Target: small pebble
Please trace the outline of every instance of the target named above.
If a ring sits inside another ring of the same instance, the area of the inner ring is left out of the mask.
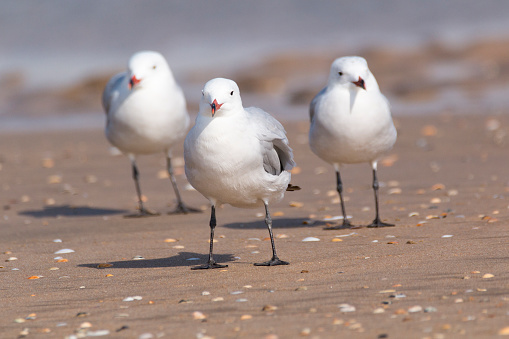
[[[315,237],[307,237],[303,239],[302,242],[313,242],[320,241],[320,239]]]
[[[417,305],[415,306],[413,306],[408,309],[408,312],[411,313],[415,313],[423,311],[423,308],[421,306]]]
[[[351,312],[355,312],[356,310],[355,306],[353,306],[349,304],[341,304],[337,306],[340,308],[340,312],[347,313]]]
[[[61,254],[74,253],[75,251],[71,249],[63,249],[59,250],[53,253],[56,254]]]
[[[94,337],[105,336],[110,334],[110,331],[108,330],[99,330],[95,331],[87,331],[87,337]]]
[[[449,238],[453,237],[453,235],[442,235],[441,238]]]
[[[253,318],[252,315],[246,314],[244,316],[243,314],[240,318],[240,320],[249,320]]]
[[[222,297],[216,297],[211,300],[214,302],[222,301],[225,299]]]
[[[137,255],[133,257],[132,260],[142,260],[146,259],[144,257],[140,255]]]
[[[424,309],[425,314],[426,313],[430,313],[437,312],[437,308],[430,306],[426,307]]]
[[[272,312],[278,309],[278,307],[277,306],[269,305],[265,305],[262,309],[262,311]]]
[[[122,301],[127,302],[138,300],[142,300],[142,297],[140,296],[133,296],[131,297],[127,297],[122,300]]]
[[[500,335],[509,336],[509,326],[503,328],[498,331],[498,335]]]
[[[201,292],[201,294],[202,296],[206,296],[210,295],[210,292],[208,291],[205,291]]]
[[[489,273],[487,273],[483,275],[482,278],[485,279],[489,279],[494,277],[494,275]]]
[[[194,319],[197,320],[205,320],[207,318],[203,313],[199,311],[195,311],[194,313],[193,311],[193,315],[192,313]]]
[[[244,298],[240,298],[235,301],[237,302],[246,302],[249,300]]]

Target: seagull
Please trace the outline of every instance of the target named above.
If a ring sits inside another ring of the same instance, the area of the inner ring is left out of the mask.
[[[132,173],[138,198],[138,205],[139,213],[131,217],[158,215],[144,207],[139,182],[139,173],[136,163],[136,156],[164,152],[167,160],[167,168],[177,200],[177,208],[173,213],[182,213],[197,212],[197,210],[186,206],[183,202],[178,189],[171,162],[172,148],[176,143],[184,138],[188,129],[190,121],[183,92],[175,80],[165,59],[160,53],[152,51],[141,51],[136,53],[130,58],[127,71],[117,74],[110,79],[103,92],[102,102],[107,118],[105,132],[107,138],[112,145],[116,147],[130,159],[132,168]]]
[[[397,132],[392,120],[388,100],[381,94],[376,79],[370,71],[364,58],[356,56],[349,56],[336,59],[332,64],[327,86],[318,93],[310,104],[310,118],[311,122],[309,134],[310,149],[320,158],[333,165],[336,173],[337,190],[339,194],[343,217],[342,225],[330,228],[334,229],[351,227],[345,211],[345,206],[342,194],[343,186],[340,174],[340,166],[344,164],[369,163],[372,169],[376,213],[375,220],[367,227],[383,227],[395,225],[382,222],[379,216],[377,165],[378,159],[393,147],[397,137]]]
[[[272,221],[269,210],[269,203],[281,201],[286,190],[298,190],[297,186],[290,185],[290,171],[296,164],[283,126],[274,118],[262,109],[253,107],[247,108],[243,107],[239,89],[234,81],[222,78],[216,78],[207,82],[203,89],[199,112],[194,126],[187,135],[184,144],[185,171],[190,184],[211,202],[210,232],[210,250],[207,264],[192,268],[197,269],[224,268],[228,266],[216,263],[213,258],[213,242],[216,223],[216,206],[224,203],[241,208],[254,208],[265,206],[265,221],[270,235],[272,250],[272,257],[269,261],[254,264],[258,266],[288,265],[288,262],[280,260],[277,255],[272,230]]]

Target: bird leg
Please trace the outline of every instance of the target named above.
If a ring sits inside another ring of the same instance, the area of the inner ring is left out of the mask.
[[[198,266],[191,268],[192,270],[203,269],[223,268],[228,267],[228,265],[224,265],[218,264],[214,261],[213,256],[213,248],[214,232],[216,225],[215,207],[216,206],[212,205],[211,210],[211,216],[209,226],[210,224],[210,241],[209,258],[207,264]]]
[[[156,216],[160,214],[149,210],[144,207],[142,199],[142,195],[139,183],[139,172],[138,170],[134,159],[131,160],[132,166],[132,176],[135,183],[135,186],[138,198],[138,205],[139,213],[125,216],[127,218],[135,218],[139,217]]]
[[[271,260],[261,263],[256,263],[253,265],[258,266],[268,266],[285,265],[289,265],[289,262],[283,261],[279,259],[276,253],[276,251],[273,234],[272,229],[272,220],[269,212],[267,203],[264,202],[265,209],[266,213],[265,222],[267,226],[269,233],[271,241],[272,249],[272,255],[273,253]]]
[[[343,187],[339,170],[336,170],[336,172],[337,190],[339,194],[342,211],[343,217],[343,221],[342,225],[324,228],[327,230],[348,229],[352,227],[351,223],[350,222],[347,217],[344,201],[342,193],[343,191]]]
[[[197,213],[201,212],[201,210],[186,206],[181,198],[175,177],[173,173],[173,168],[171,163],[171,159],[168,155],[167,158],[167,170],[174,190],[177,200],[177,208],[173,211],[168,213],[171,214],[180,214]]]
[[[382,222],[379,217],[379,208],[378,195],[379,185],[377,177],[377,172],[376,168],[373,168],[373,185],[375,200],[376,215],[375,218],[371,224],[366,227],[368,227],[372,228],[381,227],[388,227],[395,226],[394,224],[386,223]]]

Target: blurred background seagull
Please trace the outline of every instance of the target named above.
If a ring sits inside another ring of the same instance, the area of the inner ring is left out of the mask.
[[[152,51],[140,51],[131,57],[128,64],[128,70],[112,77],[105,87],[102,98],[102,103],[107,116],[105,133],[109,142],[129,157],[132,167],[132,173],[138,198],[139,207],[139,213],[131,216],[140,216],[159,215],[144,208],[139,181],[139,173],[136,163],[136,155],[149,154],[164,152],[167,160],[167,168],[177,200],[177,208],[172,213],[182,213],[197,212],[198,210],[187,207],[183,202],[178,189],[171,162],[172,148],[175,144],[184,138],[188,129],[190,119],[187,112],[185,99],[182,90],[176,82],[170,69],[165,59],[160,53]]]
[[[374,221],[367,227],[395,226],[391,224],[382,222],[379,216],[379,210],[377,164],[379,157],[391,149],[397,139],[397,132],[392,120],[389,104],[386,98],[381,94],[376,79],[370,71],[364,58],[356,56],[337,58],[332,64],[327,86],[318,93],[311,103],[310,108],[310,118],[311,122],[309,136],[310,146],[313,152],[321,158],[334,166],[336,173],[337,190],[339,194],[343,216],[343,224],[332,229],[349,228],[351,225],[347,217],[343,196],[343,186],[340,174],[340,165],[368,162],[372,168],[376,215]]]

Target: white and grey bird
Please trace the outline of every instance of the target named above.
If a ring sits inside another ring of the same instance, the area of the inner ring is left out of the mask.
[[[337,188],[340,198],[343,217],[342,225],[334,228],[347,228],[351,226],[345,211],[345,206],[342,194],[343,188],[340,173],[340,166],[344,164],[369,163],[372,167],[376,214],[375,218],[369,227],[395,226],[391,224],[382,222],[379,216],[377,165],[378,159],[393,147],[397,137],[397,132],[392,120],[389,103],[387,99],[381,94],[376,79],[370,71],[364,58],[356,56],[337,58],[332,64],[327,86],[318,93],[311,103],[310,108],[310,124],[309,140],[312,151],[321,158],[334,166],[336,173]]]
[[[170,69],[165,59],[160,53],[152,51],[141,51],[131,56],[128,65],[128,70],[112,77],[107,84],[102,95],[102,102],[107,118],[105,132],[108,141],[129,157],[132,167],[132,172],[139,203],[139,213],[132,216],[139,216],[158,215],[144,208],[139,182],[139,173],[136,163],[136,156],[164,152],[167,160],[167,168],[175,193],[177,201],[177,209],[172,213],[185,213],[198,211],[185,205],[182,200],[178,189],[171,162],[173,146],[185,137],[190,121],[183,92],[176,82]]]
[[[213,258],[213,242],[216,223],[215,206],[222,204],[229,204],[236,207],[247,208],[256,208],[264,206],[266,214],[265,221],[270,235],[272,248],[272,257],[268,262],[254,264],[260,266],[288,265],[288,263],[279,259],[276,252],[272,230],[272,223],[268,204],[282,200],[286,190],[295,190],[299,187],[289,185],[291,176],[290,171],[295,165],[292,152],[283,126],[273,117],[261,109],[252,107],[248,108],[243,107],[239,89],[234,81],[222,78],[216,78],[207,82],[203,89],[199,112],[194,126],[187,135],[184,145],[185,171],[190,184],[210,201],[211,205],[209,258],[207,264],[192,269],[220,268],[228,266],[217,264]]]

